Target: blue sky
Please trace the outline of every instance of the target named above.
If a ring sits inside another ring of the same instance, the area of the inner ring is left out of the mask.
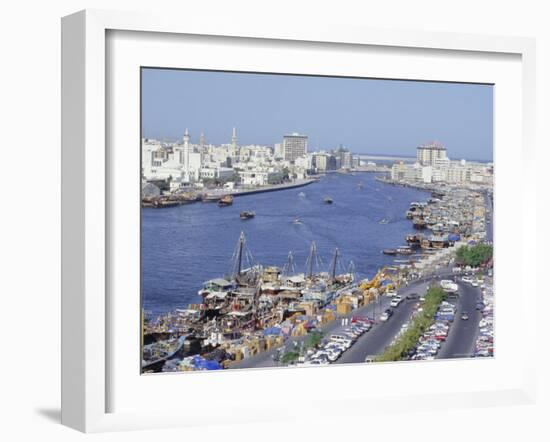
[[[154,69],[142,69],[142,128],[144,137],[171,140],[182,138],[185,128],[189,128],[192,141],[197,142],[200,132],[204,132],[208,142],[218,144],[230,142],[232,127],[237,127],[239,144],[260,144],[271,145],[281,141],[284,134],[297,132],[308,135],[310,149],[330,149],[342,144],[356,153],[369,153],[414,156],[418,144],[436,140],[444,144],[450,157],[492,161],[493,129],[493,87],[487,85],[303,76]]]

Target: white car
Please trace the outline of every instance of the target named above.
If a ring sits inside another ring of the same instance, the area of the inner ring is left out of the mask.
[[[309,365],[313,366],[318,365],[329,365],[329,361],[325,359],[313,359],[302,365]]]
[[[342,351],[337,349],[328,349],[327,352],[328,360],[331,362],[335,362],[339,357],[342,353]]]
[[[352,343],[353,343],[352,340],[346,337],[338,335],[341,336],[337,339],[332,339],[331,337],[331,342],[326,346],[329,347],[332,343],[337,344],[342,346],[346,349],[350,347],[351,347]]]
[[[389,317],[389,314],[385,312],[380,316],[380,320],[384,322],[388,321]]]
[[[390,306],[393,307],[398,307],[402,301],[403,300],[399,297],[394,297],[390,303]]]

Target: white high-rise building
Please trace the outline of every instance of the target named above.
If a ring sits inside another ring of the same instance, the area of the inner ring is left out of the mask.
[[[284,159],[287,161],[294,162],[296,158],[306,155],[307,151],[307,147],[308,137],[297,133],[294,133],[290,135],[285,135],[283,141]]]

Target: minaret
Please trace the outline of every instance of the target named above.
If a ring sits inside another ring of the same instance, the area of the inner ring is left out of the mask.
[[[233,148],[236,149],[237,147],[237,138],[236,129],[237,128],[233,127],[232,137],[231,140]]]
[[[200,147],[202,148],[204,147],[206,143],[205,138],[205,136],[203,132],[201,132],[199,142]]]
[[[185,133],[183,137],[183,167],[185,175],[185,180],[189,182],[189,153],[190,147],[189,145],[190,137],[188,129],[186,127]]]

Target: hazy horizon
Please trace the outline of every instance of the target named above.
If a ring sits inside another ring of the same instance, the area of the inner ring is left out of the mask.
[[[309,136],[308,150],[330,150],[342,145],[357,154],[369,155],[415,157],[417,145],[437,140],[444,145],[450,158],[493,161],[493,89],[491,85],[329,77],[202,71],[144,68],[142,72],[142,137],[173,141],[181,139],[186,128],[190,131],[192,142],[197,143],[201,132],[205,134],[206,142],[219,145],[230,142],[233,127],[237,128],[238,141],[240,145],[255,144],[272,146],[282,140],[285,134],[296,132]]]

